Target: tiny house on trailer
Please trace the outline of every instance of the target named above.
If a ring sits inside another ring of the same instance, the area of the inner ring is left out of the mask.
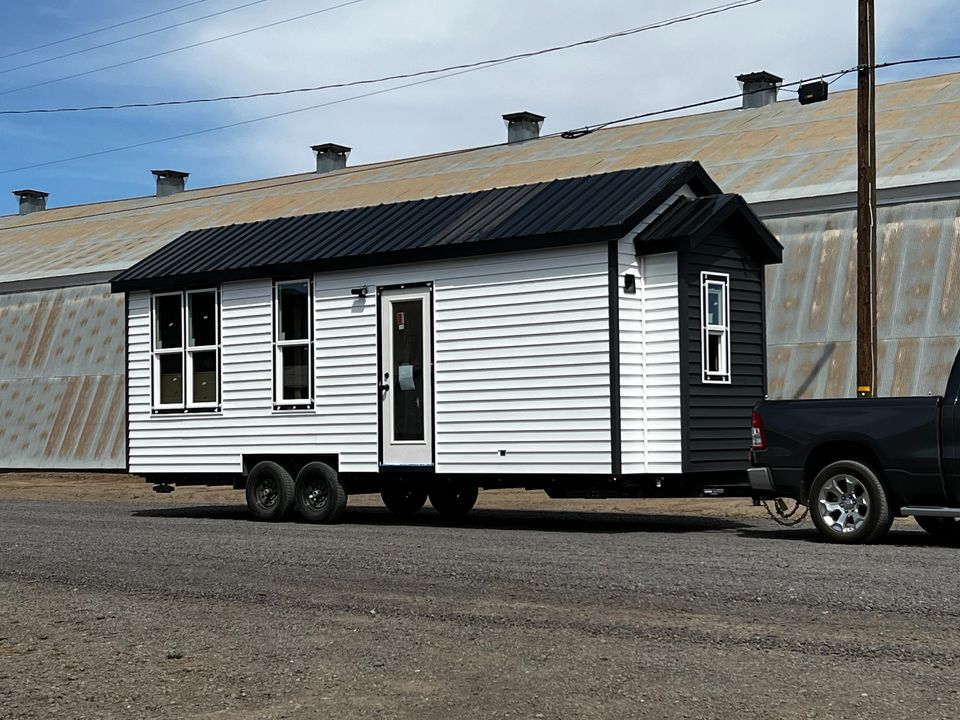
[[[257,518],[279,520],[294,507],[308,520],[336,521],[350,493],[380,492],[388,508],[402,515],[418,511],[428,498],[441,514],[460,515],[473,507],[479,488],[518,487],[544,490],[553,497],[627,497],[698,494],[708,487],[745,485],[752,405],[765,394],[763,266],[780,261],[782,248],[740,196],[723,194],[698,163],[688,162],[471,193],[191,231],[114,278],[113,291],[126,293],[128,357],[128,470],[157,485],[233,483]]]

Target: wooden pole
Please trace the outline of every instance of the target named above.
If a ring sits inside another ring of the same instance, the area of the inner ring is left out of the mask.
[[[876,349],[876,274],[875,269],[876,247],[876,151],[875,128],[875,53],[874,0],[859,0],[858,103],[858,202],[857,249],[857,393],[859,397],[875,397],[877,368]]]

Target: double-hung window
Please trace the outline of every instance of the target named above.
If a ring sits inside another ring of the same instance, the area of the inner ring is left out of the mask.
[[[276,281],[274,286],[274,409],[308,409],[313,407],[313,337],[311,280]]]
[[[220,387],[219,378],[220,356],[219,296],[217,288],[154,294],[152,298],[152,377],[154,411],[175,410],[217,410],[220,404]]]
[[[704,272],[701,275],[702,378],[705,383],[731,383],[730,305],[729,300],[729,275]]]

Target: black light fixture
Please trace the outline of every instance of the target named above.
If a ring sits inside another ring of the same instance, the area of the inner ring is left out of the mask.
[[[352,294],[360,298],[364,298],[368,295],[368,290],[366,286],[362,287],[353,288],[351,291]]]
[[[637,292],[636,285],[636,276],[630,273],[624,275],[624,292],[628,294],[634,294]]]
[[[824,101],[828,99],[828,83],[822,79],[799,85],[798,91],[798,97],[800,104],[805,105]]]

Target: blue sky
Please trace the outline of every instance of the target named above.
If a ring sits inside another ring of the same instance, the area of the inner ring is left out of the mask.
[[[544,133],[736,92],[735,74],[765,68],[792,81],[856,64],[856,0],[765,0],[757,5],[603,44],[554,54],[188,139],[30,169],[19,168],[350,97],[357,89],[202,106],[63,115],[0,116],[0,215],[17,211],[12,189],[33,188],[51,192],[50,207],[153,193],[152,168],[171,168],[190,172],[189,188],[311,170],[310,144],[336,142],[354,147],[351,165],[503,141],[502,113],[526,109],[548,116]],[[531,0],[522,4],[509,0],[368,0],[313,17],[115,69],[24,90],[18,88],[228,34],[337,4],[337,0],[265,0],[253,6],[128,42],[21,69],[15,67],[231,8],[252,0],[204,0],[196,5],[92,36],[0,60],[0,110],[199,97],[353,80],[464,62],[550,46],[641,25],[719,4],[720,0]],[[182,4],[189,0],[37,0],[6,13],[0,29],[0,55]],[[877,0],[878,61],[960,52],[960,11],[953,0]],[[907,67],[881,72],[879,82],[960,70],[960,61]],[[851,87],[856,79],[850,75],[833,87]]]

